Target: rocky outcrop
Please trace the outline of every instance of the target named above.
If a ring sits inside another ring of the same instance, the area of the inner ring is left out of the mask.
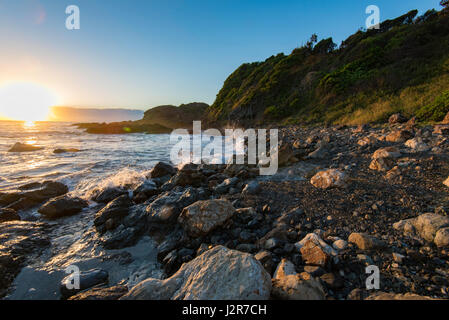
[[[184,209],[178,219],[178,221],[189,234],[193,237],[199,237],[207,234],[216,228],[223,225],[234,213],[235,209],[229,201],[223,200],[209,200],[205,201],[200,201],[195,203]]]
[[[38,212],[50,219],[56,219],[69,216],[74,215],[82,211],[89,204],[85,200],[78,198],[74,198],[66,196],[59,196],[61,197],[54,198],[49,201],[39,208]]]
[[[121,299],[126,300],[262,300],[270,298],[271,286],[271,280],[269,275],[262,266],[252,255],[229,249],[222,246],[218,246],[207,251],[188,263],[184,264],[178,272],[166,280],[148,279],[140,283]]]

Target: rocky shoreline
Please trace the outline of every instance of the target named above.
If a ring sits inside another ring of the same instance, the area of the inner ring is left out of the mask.
[[[278,174],[269,178],[258,177],[258,168],[244,165],[201,165],[187,164],[178,169],[161,162],[155,166],[142,185],[93,191],[89,200],[94,206],[92,232],[96,234],[98,245],[110,250],[127,249],[148,236],[157,242],[158,260],[166,274],[160,279],[148,278],[131,287],[124,282],[110,283],[107,270],[90,270],[81,274],[81,290],[66,292],[62,278],[61,295],[64,299],[86,300],[145,299],[193,299],[374,300],[447,299],[449,294],[449,153],[448,126],[445,122],[437,126],[417,127],[414,122],[395,116],[385,126],[333,127],[304,128],[293,126],[280,129],[279,161],[282,168]],[[24,186],[15,192],[0,193],[0,297],[6,296],[18,272],[49,245],[49,222],[79,214],[89,205],[84,199],[72,198],[64,185],[54,182]],[[366,290],[366,266],[378,266],[380,273],[380,290]],[[37,208],[43,218],[43,222],[21,221],[17,213],[28,208]]]

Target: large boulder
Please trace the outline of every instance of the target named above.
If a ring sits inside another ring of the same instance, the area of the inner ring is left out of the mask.
[[[407,235],[418,236],[429,242],[433,242],[435,241],[437,245],[443,243],[442,237],[444,234],[439,236],[436,240],[437,233],[444,228],[449,227],[449,217],[437,214],[431,213],[427,213],[419,216],[415,218],[404,220],[398,222],[393,225],[394,229],[401,231]]]
[[[179,271],[171,277],[165,280],[148,279],[140,283],[133,288],[121,299],[126,300],[265,300],[270,298],[271,284],[270,276],[263,267],[252,255],[229,249],[222,246],[218,246],[207,251],[193,260],[183,265]]]
[[[346,174],[336,169],[331,169],[324,171],[319,172],[314,176],[313,176],[311,180],[311,184],[317,188],[324,189],[339,187],[345,187],[347,178]]]
[[[225,200],[207,200],[205,201],[199,201],[184,209],[178,219],[178,221],[188,233],[193,237],[198,237],[206,235],[216,228],[223,225],[234,213],[235,209],[229,201]]]
[[[43,149],[43,147],[34,146],[34,145],[17,142],[17,143],[12,146],[8,151],[9,152],[17,152],[15,153],[24,152],[29,152],[38,151]]]
[[[66,196],[61,196],[50,200],[41,207],[39,208],[38,212],[50,219],[57,219],[63,217],[74,215],[82,211],[88,204],[85,200],[78,198],[73,198]]]

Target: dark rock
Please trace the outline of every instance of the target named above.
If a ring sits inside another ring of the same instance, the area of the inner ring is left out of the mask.
[[[21,220],[20,216],[19,216],[15,210],[11,209],[6,209],[0,209],[0,223],[11,221]]]
[[[320,277],[320,278],[322,281],[328,288],[333,289],[339,289],[343,287],[344,286],[344,282],[342,278],[333,274],[334,273],[328,273],[321,276]]]
[[[74,285],[74,279],[75,275],[69,275],[61,281],[60,287],[60,291],[63,298],[66,299],[80,292],[93,287],[97,285],[107,283],[109,275],[107,271],[99,269],[95,269],[84,272],[80,272],[79,277],[79,289],[69,289],[69,287]]]
[[[133,191],[134,199],[137,203],[141,203],[144,202],[151,197],[156,195],[160,192],[156,184],[153,180],[147,180],[141,184],[135,189]]]
[[[69,148],[65,149],[61,148],[62,149],[56,149],[52,152],[55,154],[72,153],[76,153],[81,151],[78,149],[73,148]]]
[[[160,178],[166,176],[172,176],[176,174],[176,169],[169,164],[162,162],[158,162],[153,168],[150,173],[150,177],[153,178]]]
[[[128,196],[129,195],[122,195],[110,203],[104,208],[97,213],[94,220],[94,224],[98,232],[101,234],[105,233],[109,229],[113,229],[117,227],[122,219],[129,214],[130,207],[132,206],[132,203]],[[106,222],[111,219],[112,223],[110,221],[107,229]]]
[[[85,200],[78,198],[72,198],[65,196],[61,196],[50,200],[37,211],[50,219],[55,219],[68,216],[74,215],[82,211],[88,204]]]
[[[127,193],[127,191],[119,188],[108,188],[101,190],[97,190],[92,198],[92,200],[98,203],[108,203],[117,198]]]
[[[0,205],[16,210],[26,210],[34,207],[48,200],[65,194],[68,192],[68,188],[64,184],[57,182],[47,181],[40,184],[35,184],[33,189],[30,185],[26,191],[22,191],[3,194],[0,198]]]
[[[255,181],[248,183],[243,190],[242,194],[243,193],[245,195],[255,195],[259,193],[261,189],[261,188],[260,184],[256,181]]]

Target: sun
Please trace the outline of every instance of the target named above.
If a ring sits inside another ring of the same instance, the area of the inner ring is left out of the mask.
[[[58,97],[48,89],[40,85],[34,83],[16,82],[0,86],[0,116],[4,117],[11,120],[36,121],[42,121],[47,120],[49,113],[51,107],[57,105],[59,101]]]

